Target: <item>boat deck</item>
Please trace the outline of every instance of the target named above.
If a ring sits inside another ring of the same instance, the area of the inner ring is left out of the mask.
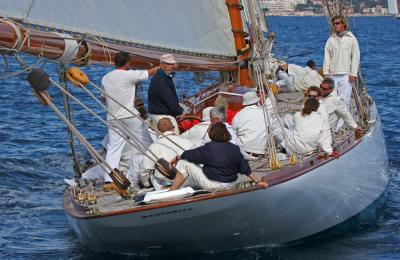
[[[190,196],[173,200],[144,203],[137,198],[123,199],[116,191],[104,192],[102,185],[96,186],[91,183],[84,189],[96,195],[97,203],[92,205],[85,199],[78,202],[77,196],[72,187],[67,188],[64,195],[64,207],[66,207],[68,213],[80,218],[91,218],[101,216],[118,214],[118,212],[132,212],[185,203],[206,199],[210,199],[222,196],[226,196],[254,190],[262,188],[250,181],[248,177],[244,175],[239,175],[236,187],[232,189],[218,190],[198,190]],[[322,159],[318,158],[318,154],[317,153],[304,157],[298,157],[298,163],[292,165],[288,158],[279,161],[281,165],[280,170],[272,170],[269,164],[268,155],[256,159],[249,162],[253,172],[265,181],[271,186],[292,179],[326,163],[334,158]],[[303,93],[277,94],[277,106],[280,116],[289,113],[293,113],[301,109],[303,100]],[[345,129],[341,131],[333,133],[332,137],[334,146],[343,154],[358,142],[352,131]]]

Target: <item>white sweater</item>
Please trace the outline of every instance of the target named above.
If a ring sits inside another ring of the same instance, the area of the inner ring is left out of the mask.
[[[102,79],[102,85],[106,94],[112,97],[125,107],[122,107],[107,97],[106,99],[108,107],[110,113],[107,114],[107,121],[114,120],[114,117],[109,114],[111,113],[118,119],[134,116],[124,108],[131,109],[134,114],[138,115],[140,113],[134,108],[135,92],[136,84],[141,81],[148,80],[149,75],[147,70],[127,70],[115,69],[105,75]]]
[[[163,134],[169,137],[169,138],[181,146],[184,150],[183,150],[161,135],[157,138],[156,142],[150,145],[143,160],[143,171],[147,171],[151,170],[155,168],[155,164],[149,157],[157,160],[149,151],[153,153],[159,158],[163,158],[169,162],[177,155],[181,155],[184,151],[194,148],[193,144],[189,141],[184,138],[177,135],[174,132],[168,131]],[[165,177],[156,171],[155,172],[156,177],[163,180],[168,181]]]
[[[323,75],[346,75],[357,76],[359,66],[360,62],[360,52],[357,39],[351,32],[347,31],[341,38],[334,33],[327,41],[325,47],[324,59],[323,66]]]
[[[320,147],[325,153],[332,154],[332,149],[330,141],[331,140],[326,137],[330,136],[330,132],[327,134],[328,129],[325,128],[322,116],[316,112],[312,112],[310,115],[302,116],[301,112],[297,112],[294,116],[294,126],[293,135],[294,143],[296,147],[296,151],[304,155],[309,154],[316,151]]]
[[[323,79],[321,75],[318,74],[318,72],[308,67],[308,66],[304,67],[294,64],[288,64],[288,74],[293,76],[294,80],[295,88],[299,91],[309,90],[307,89],[312,86],[317,86],[318,88]]]
[[[266,150],[267,142],[267,133],[263,109],[262,107],[255,105],[251,105],[245,107],[240,111],[236,114],[232,121],[232,128],[236,133],[238,140],[238,144],[243,151],[260,154],[264,154]],[[273,133],[277,132],[275,121],[273,120],[272,127]],[[270,113],[272,112],[268,109]]]
[[[330,93],[327,97],[323,98],[321,103],[323,103],[326,109],[326,111],[328,115],[329,124],[331,129],[336,129],[338,121],[340,118],[349,126],[353,129],[357,127],[357,125],[349,111],[348,111],[346,106],[343,100],[334,92]]]
[[[202,140],[206,137],[208,129],[211,123],[210,121],[205,121],[195,125],[185,132],[180,135],[182,137],[192,142],[195,147],[198,147],[202,145]]]

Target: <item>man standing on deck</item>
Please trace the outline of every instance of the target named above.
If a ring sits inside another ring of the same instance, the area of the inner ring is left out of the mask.
[[[172,54],[165,54],[160,57],[160,68],[152,79],[149,87],[148,96],[148,103],[149,111],[152,115],[151,119],[153,126],[157,126],[158,121],[162,118],[166,117],[169,118],[174,125],[174,132],[179,135],[179,129],[177,124],[176,117],[178,116],[182,119],[184,119],[183,108],[179,104],[179,103],[173,78],[175,74],[174,72],[176,61]]]
[[[334,80],[337,93],[344,101],[348,109],[349,108],[352,91],[352,83],[356,81],[360,62],[360,52],[357,39],[351,32],[347,30],[348,26],[346,20],[343,16],[339,15],[333,17],[331,20],[335,31],[326,42],[323,67],[323,71],[324,77],[330,77]]]
[[[115,63],[116,69],[106,74],[102,79],[102,83],[106,96],[106,100],[109,111],[107,115],[108,127],[108,140],[107,147],[106,162],[110,165],[112,169],[118,168],[124,148],[127,142],[122,136],[125,135],[126,138],[135,140],[136,139],[140,140],[145,147],[141,149],[146,149],[152,142],[151,138],[145,125],[138,117],[140,116],[138,111],[134,107],[135,94],[136,84],[141,81],[147,80],[150,75],[154,75],[159,67],[154,67],[148,70],[129,70],[130,57],[129,53],[123,52],[119,52],[115,57]],[[112,182],[112,179],[105,173],[105,182]],[[128,135],[125,129],[129,129],[130,134]],[[118,102],[113,101],[111,97]],[[134,147],[133,150],[132,155],[135,151]],[[129,135],[134,134],[134,137]]]

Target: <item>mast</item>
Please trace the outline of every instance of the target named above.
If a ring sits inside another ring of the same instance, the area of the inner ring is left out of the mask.
[[[241,5],[239,0],[226,0],[226,4],[227,6],[232,28],[232,30],[234,37],[235,46],[238,56],[239,60],[246,62],[250,57],[250,47],[246,43],[246,39],[247,33],[243,29],[243,23],[241,13],[242,8],[243,10],[243,5]],[[239,69],[239,73],[238,77],[240,85],[250,86],[254,85],[253,84],[250,78],[249,70],[247,66],[241,66]]]

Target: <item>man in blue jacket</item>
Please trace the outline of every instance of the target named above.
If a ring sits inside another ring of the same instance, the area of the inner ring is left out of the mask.
[[[183,108],[179,104],[175,86],[173,80],[174,74],[175,76],[174,69],[176,64],[176,60],[172,54],[165,54],[160,57],[160,68],[152,79],[150,85],[148,93],[148,105],[149,111],[152,115],[152,124],[156,126],[159,120],[166,117],[169,118],[174,125],[176,134],[179,134],[179,129],[176,121],[176,117],[181,117],[179,118],[184,119]]]

